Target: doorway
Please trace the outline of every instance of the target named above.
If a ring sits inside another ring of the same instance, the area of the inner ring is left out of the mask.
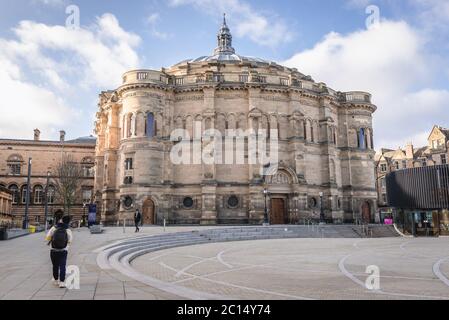
[[[142,214],[142,223],[145,225],[151,225],[155,224],[155,206],[153,200],[152,201],[149,197],[148,199],[144,201],[143,205]]]
[[[271,201],[270,222],[270,224],[274,225],[285,224],[285,215],[286,211],[285,200],[282,198],[272,198]]]
[[[370,204],[368,202],[364,202],[362,206],[362,219],[364,223],[370,223],[372,222],[371,217],[371,211]]]

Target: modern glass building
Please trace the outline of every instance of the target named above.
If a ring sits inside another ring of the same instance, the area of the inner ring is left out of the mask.
[[[395,208],[395,222],[400,230],[405,234],[417,236],[449,236],[449,165],[438,165],[440,166],[424,167],[401,170],[387,174],[386,181],[388,202],[390,206]]]

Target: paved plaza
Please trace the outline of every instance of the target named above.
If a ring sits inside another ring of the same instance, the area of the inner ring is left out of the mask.
[[[145,254],[133,260],[130,267],[135,273],[130,277],[112,268],[103,268],[97,264],[97,257],[100,249],[116,241],[137,237],[130,227],[124,234],[122,228],[107,228],[102,235],[92,235],[86,230],[74,231],[75,240],[70,252],[68,264],[79,266],[81,274],[81,290],[58,289],[52,286],[49,250],[43,239],[43,234],[36,234],[0,243],[0,299],[48,299],[52,300],[67,299],[188,299],[213,297],[219,299],[418,299],[449,299],[449,238],[315,239],[287,239],[213,243],[174,248]],[[371,265],[379,266],[380,274],[380,290],[370,291],[365,286],[365,281],[369,275],[364,271]],[[164,230],[158,227],[147,227],[138,237],[163,234]],[[197,227],[178,227],[167,229],[166,233],[205,229]],[[150,279],[158,285],[149,285],[145,279]],[[178,289],[178,294],[173,293],[173,288]],[[166,285],[172,290],[164,290]]]

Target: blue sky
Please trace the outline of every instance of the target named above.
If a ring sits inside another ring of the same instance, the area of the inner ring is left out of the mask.
[[[0,137],[31,138],[34,128],[41,129],[43,139],[56,139],[60,129],[65,129],[69,138],[91,134],[100,90],[113,89],[119,84],[123,71],[137,67],[159,69],[185,59],[211,54],[216,44],[216,34],[224,11],[234,37],[234,46],[239,54],[261,57],[294,67],[337,90],[361,90],[371,92],[379,109],[374,118],[376,147],[398,147],[411,140],[417,145],[424,144],[432,125],[448,126],[449,75],[448,46],[449,0],[278,0],[178,0],[128,1],[102,0],[79,1],[59,0],[0,0],[0,84],[4,89],[3,98],[0,102]],[[80,12],[80,28],[75,30],[66,29],[66,7],[76,5]],[[376,5],[380,11],[380,22],[373,27],[367,27],[366,20],[369,16],[365,10],[370,5]]]

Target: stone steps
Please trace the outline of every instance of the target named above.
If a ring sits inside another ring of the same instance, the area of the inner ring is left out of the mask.
[[[144,236],[120,241],[102,249],[97,257],[97,264],[104,269],[109,269],[118,264],[124,263],[128,265],[137,257],[148,253],[166,249],[200,244],[224,242],[278,239],[305,238],[362,238],[361,234],[357,227],[349,225],[333,226],[335,225],[326,225],[316,226],[276,226],[262,227],[258,226],[225,228],[221,229],[210,229],[198,231],[163,234],[151,236]],[[383,237],[390,236],[397,236],[393,228],[387,228],[384,226],[375,226],[373,229],[373,236]]]

